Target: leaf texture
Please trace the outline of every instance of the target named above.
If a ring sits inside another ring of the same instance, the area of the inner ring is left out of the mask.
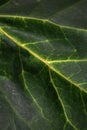
[[[21,1],[19,0],[16,3],[14,0],[9,2],[0,8],[1,15],[0,16],[0,130],[10,130],[8,129],[16,130],[87,130],[87,68],[87,30],[83,27],[86,27],[85,20],[77,25],[78,24],[72,22],[68,23],[65,18],[64,23],[61,22],[62,18],[59,23],[60,14],[66,16],[65,13],[67,10],[70,11],[74,8],[78,9],[79,5],[83,3],[81,8],[86,1],[70,1],[66,0],[67,3],[59,1],[56,4],[56,1],[51,2],[43,0],[44,1],[26,1],[26,4],[20,5]],[[11,13],[9,12],[13,7],[13,11]],[[25,5],[26,7],[24,10],[22,9]],[[70,26],[64,26],[68,24]],[[50,21],[51,19],[55,22]],[[56,17],[58,19],[55,21]],[[73,13],[71,13],[73,17]],[[74,17],[75,19],[78,17]]]

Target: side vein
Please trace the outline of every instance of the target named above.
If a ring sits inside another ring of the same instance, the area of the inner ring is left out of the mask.
[[[65,76],[62,74],[52,66],[50,65],[48,61],[44,59],[34,52],[32,51],[33,50],[28,47],[24,46],[18,41],[10,35],[5,31],[4,30],[4,29],[0,27],[0,32],[3,34],[16,44],[26,50],[35,57],[47,65],[48,67],[59,75],[66,80],[77,87],[78,89],[79,87],[80,91],[84,91],[82,92],[87,93],[87,91],[85,90],[76,83],[69,79]]]

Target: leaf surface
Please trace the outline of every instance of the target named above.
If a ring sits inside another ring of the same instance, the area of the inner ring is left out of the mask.
[[[46,5],[46,9],[54,3],[49,3],[44,0],[40,2],[40,5],[37,5],[34,9],[35,3],[36,5],[35,1],[28,1],[32,4],[27,3],[30,5],[32,11],[29,10],[31,16],[35,16],[40,18],[31,17],[27,16],[9,15],[9,11],[6,7],[12,7],[10,4],[14,2],[14,0],[9,2],[6,6],[2,7],[6,9],[4,11],[8,10],[8,15],[2,14],[4,15],[0,15],[0,105],[0,130],[10,130],[8,129],[16,130],[75,130],[87,130],[87,102],[86,104],[87,96],[87,68],[86,70],[87,62],[87,29],[81,29],[83,26],[80,28],[76,28],[79,26],[74,27],[57,24],[52,22],[47,19],[48,17],[43,12],[43,16],[45,19],[41,19],[40,11]],[[77,5],[79,3],[83,1],[73,1],[63,5],[61,1],[58,4],[62,5],[60,9],[62,10],[73,4]],[[51,12],[51,7],[49,12],[47,15],[52,16],[56,11],[56,5],[54,2],[55,7],[52,6],[54,10]],[[17,10],[16,14],[21,14],[19,10]],[[20,7],[20,1],[18,1],[19,5]]]

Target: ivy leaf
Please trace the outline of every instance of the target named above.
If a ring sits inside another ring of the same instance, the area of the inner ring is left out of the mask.
[[[83,29],[85,25],[80,28],[76,28],[81,24],[75,26],[77,27],[68,26],[57,24],[52,22],[47,19],[41,19],[40,9],[44,10],[45,3],[47,3],[46,8],[47,10],[48,6],[48,2],[44,0],[40,2],[40,4],[35,7],[36,3],[35,1],[28,1],[32,4],[27,4],[32,5],[29,11],[31,16],[35,16],[35,17],[23,16],[17,16],[22,13],[26,15],[24,11],[20,13],[20,11],[16,9],[17,15],[11,15],[9,13],[8,7],[12,8],[13,2],[19,7],[21,2],[19,0],[17,4],[14,0],[7,3],[7,5],[0,9],[3,10],[3,14],[4,15],[0,15],[0,107],[0,130],[10,130],[8,129],[17,130],[64,130],[87,130],[87,68],[86,70],[87,63],[87,30]],[[53,7],[53,12],[51,9],[51,2],[49,11],[47,15],[43,12],[43,17],[47,18],[49,14],[50,17],[53,13],[57,12],[56,3]],[[73,4],[77,5],[75,1],[67,4],[58,1],[62,7],[57,10],[65,8]],[[8,9],[8,15],[4,14]],[[11,13],[15,14],[15,10]],[[36,16],[40,18],[35,18]]]

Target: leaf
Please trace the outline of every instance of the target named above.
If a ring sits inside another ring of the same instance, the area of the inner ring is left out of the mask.
[[[39,18],[48,19],[58,24],[63,25],[71,26],[76,27],[83,29],[87,29],[87,14],[86,16],[87,10],[87,0],[49,0],[51,1],[47,0],[25,0],[25,3],[24,0],[10,0],[9,3],[0,8],[0,14],[9,15],[7,14],[14,15],[18,15],[34,17]]]
[[[33,17],[33,18],[26,16],[7,15],[3,14],[5,15],[0,15],[0,107],[0,129],[3,130],[7,129],[18,130],[79,130],[87,130],[87,102],[86,104],[87,98],[87,72],[86,68],[87,64],[87,44],[86,46],[87,38],[87,30],[73,27],[56,24],[46,19],[42,19]],[[32,6],[30,6],[32,11],[31,15],[35,14],[35,15],[39,13],[40,9],[45,6],[46,1],[42,0],[40,3],[41,6],[38,6],[34,9],[33,2],[35,1],[30,2]],[[70,3],[63,5],[62,2],[59,2],[61,6],[61,10],[68,7]],[[54,10],[47,15],[53,15],[57,9],[52,6]],[[14,0],[9,2],[8,6],[4,6],[5,10],[12,3],[14,3]],[[47,18],[47,16],[43,13],[44,17]],[[20,1],[18,1],[18,2],[20,6]],[[47,5],[46,9],[49,7]],[[74,0],[71,4],[73,4]]]

